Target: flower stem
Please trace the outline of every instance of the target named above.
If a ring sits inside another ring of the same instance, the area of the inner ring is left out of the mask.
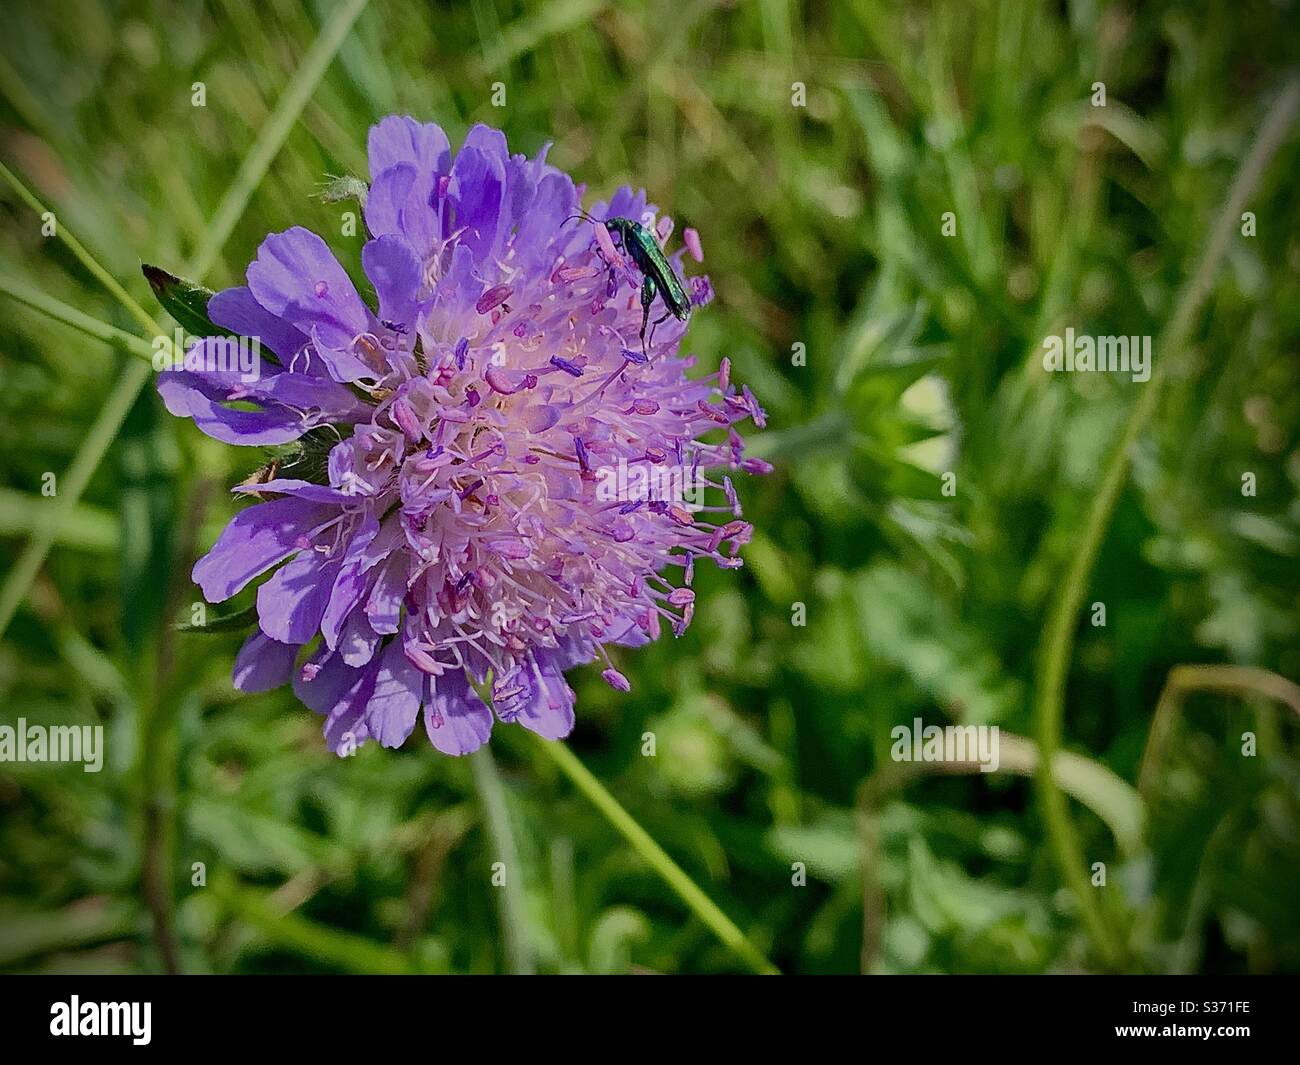
[[[1060,872],[1078,900],[1084,923],[1106,965],[1120,966],[1125,952],[1123,934],[1111,927],[1086,872],[1088,867],[1064,796],[1052,769],[1062,739],[1066,682],[1078,617],[1097,555],[1128,476],[1131,450],[1153,413],[1171,361],[1178,359],[1187,347],[1193,325],[1209,293],[1244,206],[1295,121],[1300,107],[1300,78],[1293,78],[1278,96],[1233,181],[1193,274],[1181,289],[1170,321],[1156,346],[1165,355],[1130,412],[1083,525],[1083,530],[1044,629],[1034,712],[1035,730],[1041,754],[1037,783],[1047,831]]]
[[[564,743],[534,737],[538,746],[688,906],[714,933],[728,947],[755,972],[764,975],[780,975],[780,971],[666,853],[582,763]]]

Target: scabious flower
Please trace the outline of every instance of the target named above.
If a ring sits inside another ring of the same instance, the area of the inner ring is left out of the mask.
[[[764,417],[751,393],[732,384],[727,359],[716,374],[692,380],[677,349],[685,324],[671,318],[658,328],[648,358],[641,346],[640,274],[579,211],[580,189],[544,158],[509,154],[502,132],[476,125],[454,157],[440,127],[393,115],[371,129],[368,146],[371,180],[363,215],[370,234],[360,260],[377,302],[370,306],[320,237],[301,227],[268,236],[247,271],[247,285],[216,293],[206,307],[211,321],[230,333],[257,339],[276,359],[251,381],[203,357],[222,337],[197,340],[185,368],[161,373],[158,388],[167,407],[218,440],[243,445],[301,444],[300,455],[267,479],[235,488],[262,500],[239,512],[192,573],[208,602],[224,601],[273,568],[255,596],[259,626],[237,655],[233,682],[247,692],[291,683],[301,701],[323,716],[328,745],[341,753],[371,738],[391,748],[405,742],[421,713],[432,746],[450,755],[471,752],[488,739],[495,716],[556,740],[574,725],[574,697],[563,672],[594,660],[614,690],[631,687],[608,656],[610,646],[637,646],[657,637],[664,620],[680,635],[692,618],[696,561],[735,569],[749,537],[729,472],[767,472],[766,463],[746,458],[734,422]],[[598,490],[602,472],[671,466],[688,471],[706,488],[702,506],[674,498],[612,498]],[[666,236],[672,223],[626,187],[589,211],[592,218],[630,217]],[[706,278],[692,278],[689,289],[697,304],[712,295]],[[477,694],[491,679],[491,710]]]

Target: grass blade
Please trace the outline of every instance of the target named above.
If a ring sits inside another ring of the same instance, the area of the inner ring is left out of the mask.
[[[243,213],[248,203],[352,27],[366,5],[367,0],[347,0],[334,13],[304,57],[302,63],[276,104],[211,220],[191,259],[187,272],[201,278],[213,264]]]
[[[494,760],[488,747],[484,746],[472,754],[469,759],[484,812],[487,834],[493,849],[495,860],[503,862],[508,870],[506,881],[497,892],[497,897],[506,967],[511,974],[531,974],[535,972],[519,872],[521,864],[509,817],[504,788]]]
[[[1042,758],[1036,780],[1052,849],[1063,877],[1077,898],[1088,932],[1108,965],[1118,966],[1125,952],[1123,937],[1111,928],[1087,876],[1087,863],[1053,766],[1062,741],[1066,681],[1077,623],[1096,557],[1128,477],[1131,450],[1155,410],[1170,359],[1160,362],[1128,417],[1120,439],[1109,461],[1044,629],[1034,712],[1035,728]],[[1194,273],[1181,289],[1169,323],[1156,346],[1176,359],[1185,349],[1195,320],[1208,296],[1244,206],[1300,113],[1300,78],[1293,78],[1278,96],[1233,181]]]
[[[65,225],[59,224],[56,230],[58,236],[82,264],[123,306],[150,336],[160,333],[161,329],[155,320],[94,257]],[[7,166],[0,162],[0,174],[22,200],[38,215],[47,214],[47,208]]]
[[[220,253],[253,194],[367,1],[350,0],[338,8],[306,55],[249,152],[199,244],[185,272],[200,278]],[[100,411],[70,469],[64,474],[58,507],[51,509],[50,523],[32,537],[0,587],[0,637],[4,633],[45,560],[56,535],[57,523],[77,501],[114,439],[132,403],[149,378],[151,366],[136,363],[127,370]],[[62,225],[59,234],[72,251],[153,337],[162,331],[155,321]],[[40,214],[44,207],[2,163],[0,172],[25,202]]]
[[[14,278],[0,274],[0,291],[17,301],[109,345],[152,364],[153,347],[144,339],[96,319]]]
[[[564,742],[537,739],[536,744],[687,905],[696,916],[754,972],[763,975],[780,975],[780,971],[672,859],[582,763]]]
[[[132,361],[125,368],[123,374],[105,402],[71,465],[60,479],[58,495],[51,502],[46,518],[34,532],[8,573],[0,590],[0,635],[5,631],[40,570],[58,533],[78,504],[81,496],[144,384],[152,374],[152,366],[142,361]]]

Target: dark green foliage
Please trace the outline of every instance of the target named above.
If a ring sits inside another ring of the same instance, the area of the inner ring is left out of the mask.
[[[503,127],[517,153],[554,141],[549,160],[588,184],[587,206],[628,181],[702,239],[717,300],[692,315],[688,345],[707,374],[725,355],[767,408],[769,428],[750,439],[777,472],[738,483],[755,536],[739,573],[699,572],[696,621],[685,636],[617,656],[634,690],[614,694],[591,668],[570,676],[580,703],[572,749],[707,893],[787,972],[857,972],[868,911],[870,967],[892,972],[1036,972],[1100,968],[1051,855],[1032,781],[1016,771],[895,779],[890,728],[962,720],[1029,736],[1040,636],[1122,424],[1146,387],[1122,374],[1046,374],[1042,340],[1063,332],[1160,336],[1300,43],[1291,7],[1269,2],[1186,4],[594,4],[573,0],[433,5],[374,0],[315,92],[204,284],[236,285],[265,233],[301,224],[323,235],[354,274],[365,233],[355,202],[315,196],[327,174],[366,174],[365,129],[391,111],[441,122],[456,145],[476,120]],[[469,764],[433,754],[418,730],[404,750],[326,754],[317,717],[285,691],[239,696],[228,679],[241,636],[175,633],[199,597],[188,570],[240,504],[226,494],[268,457],[214,443],[164,412],[150,389],[94,476],[0,646],[0,722],[103,723],[109,748],[103,771],[0,763],[0,968],[29,971],[496,971],[506,968],[491,864],[498,860]],[[1165,679],[1180,664],[1240,665],[1300,678],[1300,185],[1300,140],[1290,136],[1266,171],[1228,250],[1185,348],[1153,352],[1170,372],[1092,573],[1067,682],[1062,776],[1086,857],[1107,867],[1103,907],[1125,940],[1131,971],[1300,972],[1300,781],[1296,711],[1251,687],[1190,691],[1148,789],[1134,788]],[[0,43],[0,154],[151,311],[138,261],[184,262],[320,26],[321,3],[101,4],[15,9]],[[541,971],[736,971],[739,966],[519,730],[499,726],[493,744],[519,852],[520,931]],[[111,351],[0,296],[0,534],[11,559],[43,518],[42,475],[69,469],[123,367]],[[0,269],[122,329],[136,325],[6,189]],[[320,480],[319,448],[278,457],[283,475]],[[202,301],[163,284],[179,322]],[[170,913],[176,948],[155,934],[151,909]],[[144,892],[150,868],[166,891]]]

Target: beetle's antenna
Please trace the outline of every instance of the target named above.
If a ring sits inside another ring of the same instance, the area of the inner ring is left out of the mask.
[[[584,211],[580,211],[579,213],[572,214],[566,218],[561,223],[561,227],[569,221],[575,218],[580,218],[594,224],[600,224],[598,220],[594,218]]]

